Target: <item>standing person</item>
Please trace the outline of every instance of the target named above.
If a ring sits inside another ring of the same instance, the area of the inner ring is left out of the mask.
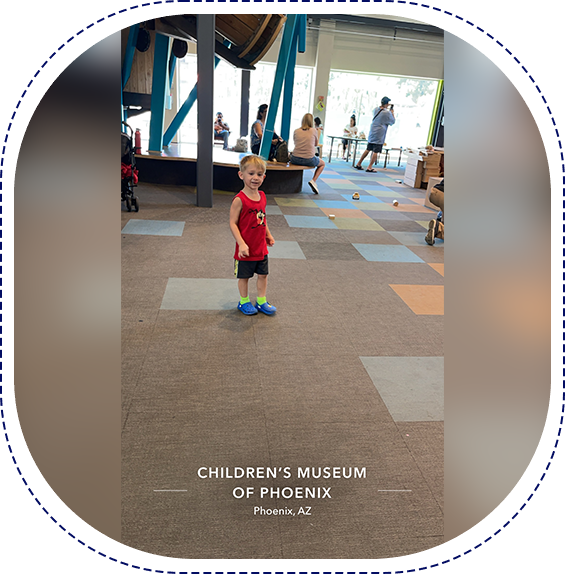
[[[356,138],[358,133],[358,129],[356,125],[356,120],[355,115],[352,115],[350,119],[349,125],[345,126],[343,135],[347,137],[351,137]],[[342,159],[346,159],[346,151],[348,152],[352,141],[345,139],[342,140],[343,150]]]
[[[238,288],[240,295],[239,310],[246,315],[255,315],[260,311],[268,316],[276,313],[276,308],[267,302],[266,297],[268,270],[268,246],[274,245],[275,241],[268,228],[266,218],[266,196],[259,188],[264,180],[266,173],[266,162],[256,155],[247,155],[241,160],[238,174],[244,185],[243,189],[233,199],[230,210],[230,229],[236,241],[234,260],[234,266],[235,274],[238,279]],[[249,279],[257,273],[257,301],[255,306],[251,305],[248,289]]]
[[[366,171],[375,173],[377,170],[372,168],[373,164],[377,159],[378,155],[382,150],[388,128],[388,126],[392,125],[396,122],[392,105],[388,110],[391,100],[387,97],[383,97],[381,101],[381,107],[373,109],[373,118],[370,129],[367,148],[363,153],[357,164],[353,167],[362,171],[362,163],[369,152],[372,152],[371,159]]]
[[[257,155],[259,154],[264,128],[264,124],[267,116],[268,104],[261,104],[258,109],[257,118],[251,127],[251,132],[250,136],[251,140],[251,150],[253,154]],[[283,141],[276,133],[273,133],[271,149],[269,155],[269,159],[274,156],[277,144]]]
[[[318,133],[318,151],[317,155],[319,155],[319,157],[322,157],[323,141],[323,126],[319,117],[315,117],[314,120],[314,126]]]
[[[318,144],[318,132],[313,126],[314,121],[312,114],[308,113],[303,116],[301,127],[295,130],[293,135],[294,141],[294,148],[290,158],[290,163],[303,166],[315,167],[315,171],[312,179],[308,183],[310,187],[315,194],[319,193],[316,181],[322,172],[325,166],[325,162],[320,157],[316,156],[316,147]]]
[[[228,124],[223,122],[223,115],[219,111],[216,115],[216,119],[214,123],[214,128],[215,136],[223,139],[223,148],[224,150],[228,149],[228,140],[230,132]]]

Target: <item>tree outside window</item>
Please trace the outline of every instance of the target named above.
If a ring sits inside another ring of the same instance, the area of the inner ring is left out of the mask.
[[[394,105],[396,123],[387,132],[387,147],[420,147],[426,145],[439,81],[435,80],[356,73],[333,70],[330,73],[326,111],[325,130],[326,135],[342,135],[344,126],[348,125],[350,116],[355,114],[358,128],[368,136],[374,110],[379,107],[382,97],[388,96]]]

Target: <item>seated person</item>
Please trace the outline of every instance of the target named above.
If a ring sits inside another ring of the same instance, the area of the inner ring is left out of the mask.
[[[228,140],[230,132],[229,127],[227,123],[223,122],[223,115],[219,111],[216,115],[216,119],[214,123],[214,134],[216,139],[223,139],[223,148],[224,150],[228,149]]]
[[[444,239],[444,178],[442,181],[431,189],[429,197],[429,201],[440,209],[436,219],[431,220],[428,225],[428,232],[425,237],[426,242],[430,245],[434,245],[436,237],[440,239]]]
[[[316,181],[322,172],[325,166],[325,162],[320,157],[316,155],[316,147],[319,143],[317,129],[313,127],[314,121],[312,114],[308,113],[303,116],[301,127],[294,131],[294,148],[290,158],[290,163],[297,165],[306,166],[315,168],[314,176],[308,183],[310,187],[315,194],[319,193]]]
[[[356,138],[358,133],[358,129],[356,125],[356,120],[355,115],[352,115],[350,119],[349,125],[345,126],[343,135],[349,137]],[[342,159],[346,159],[346,152],[349,153],[349,148],[351,144],[351,140],[343,139],[342,142],[343,148]]]
[[[323,126],[319,117],[315,117],[314,120],[314,126],[318,133],[318,142],[317,151],[316,155],[322,157],[323,141]]]
[[[251,150],[253,154],[258,155],[259,154],[264,127],[264,123],[267,115],[268,105],[263,103],[258,109],[257,117],[256,121],[252,124],[250,137],[251,141]],[[276,133],[273,133],[271,148],[269,155],[269,159],[275,156],[276,146],[283,141]]]

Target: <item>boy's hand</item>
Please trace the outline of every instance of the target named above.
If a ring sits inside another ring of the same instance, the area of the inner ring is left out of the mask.
[[[266,242],[268,246],[273,246],[275,243],[275,241],[272,235],[268,235],[267,237],[266,235]]]
[[[239,256],[243,258],[248,257],[249,255],[249,247],[246,245],[248,244],[243,244],[239,246]]]

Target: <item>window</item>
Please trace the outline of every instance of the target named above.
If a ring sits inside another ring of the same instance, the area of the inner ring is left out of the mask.
[[[257,117],[257,110],[261,104],[270,104],[271,97],[275,76],[276,64],[270,63],[257,63],[255,71],[251,71],[249,115],[251,125]],[[312,82],[313,69],[309,67],[295,66],[295,73],[293,95],[293,103],[291,112],[290,133],[292,138],[292,132],[301,125],[301,121],[304,114],[310,112],[312,108],[311,102]],[[280,135],[282,111],[283,94],[281,93],[278,112],[275,122],[275,132]]]
[[[229,125],[231,132],[231,138],[239,138],[240,128],[241,86],[241,70],[233,67],[221,59],[214,73],[214,120],[216,112],[221,112],[225,122]],[[177,62],[179,90],[179,109],[185,101],[196,83],[197,77],[197,56],[190,54]],[[184,121],[179,131],[179,142],[184,143],[197,143],[197,103],[195,103]]]
[[[349,125],[350,115],[355,114],[359,131],[368,136],[371,122],[373,118],[373,110],[379,106],[382,97],[386,96],[390,98],[394,108],[396,123],[387,130],[386,143],[388,147],[420,147],[426,145],[439,81],[435,80],[377,75],[373,74],[345,72],[333,70],[330,73],[324,130],[326,135],[342,135],[344,126]]]
[[[221,111],[225,121],[229,124],[231,132],[230,145],[234,144],[240,133],[241,95],[241,70],[233,67],[221,60],[215,70],[214,83],[214,114]],[[264,103],[270,104],[276,68],[276,64],[268,63],[257,63],[256,70],[251,71],[250,82],[249,127],[255,121],[258,107]],[[300,127],[303,115],[312,110],[312,88],[313,68],[296,65],[290,128],[291,137],[294,129]],[[178,103],[179,109],[187,99],[196,82],[197,76],[197,57],[192,53],[177,61],[176,68],[179,98]],[[197,106],[196,101],[177,133],[179,143],[197,143]],[[141,129],[143,140],[148,139],[151,114],[148,112],[130,119],[132,127]],[[280,134],[283,98],[282,92],[274,130]]]

